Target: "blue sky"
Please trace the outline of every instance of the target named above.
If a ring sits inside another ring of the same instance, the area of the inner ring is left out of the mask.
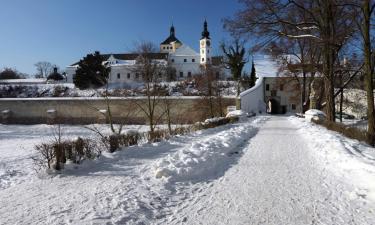
[[[209,30],[217,53],[219,42],[230,36],[223,30],[222,21],[224,17],[231,16],[242,6],[235,0],[104,0],[1,0],[0,27],[0,70],[4,67],[11,67],[23,72],[33,75],[35,71],[34,64],[39,61],[47,61],[58,65],[62,68],[78,60],[87,54],[97,50],[103,53],[115,53],[126,52],[132,49],[135,42],[141,40],[151,41],[158,44],[169,35],[169,27],[173,21],[178,39],[197,50],[204,19],[207,18]]]

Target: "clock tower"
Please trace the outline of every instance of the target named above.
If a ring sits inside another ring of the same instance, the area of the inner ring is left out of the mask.
[[[201,39],[200,40],[200,64],[202,65],[211,64],[211,40],[209,36],[210,33],[209,32],[207,28],[207,21],[205,20]]]

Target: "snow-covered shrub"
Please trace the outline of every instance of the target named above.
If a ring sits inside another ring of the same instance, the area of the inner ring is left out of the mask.
[[[32,157],[34,164],[37,168],[35,169],[39,170],[43,168],[46,168],[51,169],[53,161],[55,158],[55,151],[52,145],[47,143],[43,143],[35,146],[34,149],[36,150],[37,154],[35,157]]]
[[[60,97],[64,96],[65,92],[66,93],[68,89],[68,87],[63,86],[59,85],[57,86],[55,86],[52,91],[52,97]]]
[[[74,142],[73,155],[73,162],[79,164],[84,156],[84,148],[85,142],[82,138],[78,137]]]
[[[324,120],[326,118],[326,114],[323,112],[319,110],[315,109],[309,109],[311,110],[307,110],[304,115],[305,115],[305,120],[310,122],[312,119],[317,120]]]
[[[125,134],[120,136],[120,146],[125,147],[129,146],[136,145],[138,144],[140,139],[141,139],[141,134],[135,131]]]
[[[110,135],[109,138],[109,152],[112,153],[116,151],[119,147],[120,146],[119,143],[120,135],[114,134],[112,135]]]
[[[168,130],[160,129],[161,130],[150,131],[146,133],[145,134],[148,141],[149,142],[160,142],[161,140],[168,139],[170,137],[169,132]]]
[[[212,128],[230,123],[233,123],[238,121],[239,119],[239,117],[218,117],[216,118],[207,119],[203,122],[198,122],[194,124],[193,129],[196,130],[200,130],[205,129]]]
[[[68,140],[59,142],[54,140],[50,142],[38,144],[34,148],[36,151],[36,156],[32,158],[37,170],[44,169],[42,168],[60,170],[64,168],[64,164],[68,161],[76,164],[80,164],[83,160],[88,159],[93,159],[99,157],[101,153],[103,146],[100,141],[89,139],[83,139],[79,137],[75,140]]]
[[[174,129],[173,129],[171,133],[171,135],[184,135],[190,133],[192,131],[191,127],[178,127]]]

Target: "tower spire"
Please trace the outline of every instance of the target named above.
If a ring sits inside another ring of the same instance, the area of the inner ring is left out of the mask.
[[[175,29],[172,21],[172,24],[170,28],[170,37],[175,37]]]
[[[208,30],[208,26],[207,21],[205,18],[202,34],[202,39],[205,38],[209,39],[210,38],[209,35],[210,34]]]

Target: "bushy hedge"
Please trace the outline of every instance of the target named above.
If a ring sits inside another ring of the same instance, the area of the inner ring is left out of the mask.
[[[102,149],[106,149],[112,153],[124,147],[137,145],[143,142],[158,142],[169,139],[171,137],[177,135],[184,135],[199,130],[211,128],[238,121],[238,117],[231,117],[227,118],[218,118],[197,123],[191,126],[174,128],[171,132],[166,129],[162,129],[151,132],[146,132],[142,133],[136,132],[130,132],[126,134],[115,134],[99,139],[90,139],[88,138],[84,139],[79,137],[75,140],[65,141],[60,142],[54,141],[37,145],[35,147],[36,152],[38,153],[34,160],[35,165],[37,165],[38,169],[45,168],[58,170],[62,169],[67,161],[78,164],[87,159],[93,159],[98,157],[102,154]]]
[[[67,161],[71,161],[72,163],[79,164],[86,159],[93,159],[99,157],[101,154],[103,147],[102,143],[95,140],[85,139],[79,137],[75,140],[71,140],[63,141],[59,142],[55,140],[47,143],[42,143],[35,146],[34,148],[38,154],[33,158],[34,162],[38,169],[45,168],[58,170],[62,169]]]

